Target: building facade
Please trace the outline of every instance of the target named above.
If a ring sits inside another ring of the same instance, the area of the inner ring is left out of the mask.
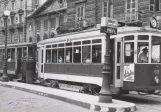
[[[75,30],[86,29],[86,27],[91,27],[91,28],[99,26],[99,25],[101,21],[101,17],[104,17],[108,15],[108,4],[107,0],[99,0],[101,1],[95,0],[48,0],[44,5],[36,10],[28,19],[27,32],[28,36],[27,34],[28,41],[32,41],[37,42],[45,39],[54,37],[58,34],[67,32],[71,32]],[[129,26],[150,27],[150,22],[151,18],[157,15],[159,15],[160,5],[158,4],[161,4],[159,0],[111,0],[111,1],[110,5],[111,9],[110,17],[115,18],[119,21],[124,23]],[[57,31],[60,30],[62,31]]]
[[[45,39],[56,37],[57,34],[61,34],[65,32],[70,32],[78,30],[80,30],[80,28],[85,28],[89,27],[93,28],[94,27],[101,22],[100,21],[100,20],[102,16],[106,16],[107,14],[107,9],[106,11],[107,5],[107,1],[104,1],[104,5],[105,7],[103,13],[102,10],[103,1],[93,0],[48,0],[45,4],[36,10],[32,15],[28,17],[27,24],[27,40],[30,41],[38,42]]]
[[[4,44],[4,34],[5,30],[4,25],[4,21],[2,16],[4,11],[7,10],[9,10],[11,12],[9,17],[8,18],[7,22],[8,26],[8,33],[7,31],[8,37],[8,44],[21,43],[26,41],[25,36],[25,17],[29,15],[36,10],[39,6],[45,2],[45,0],[0,0],[0,44]]]

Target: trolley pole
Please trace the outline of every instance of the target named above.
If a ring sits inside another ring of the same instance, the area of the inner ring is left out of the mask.
[[[105,49],[104,64],[102,70],[103,79],[102,80],[102,86],[101,90],[99,94],[100,94],[99,97],[99,102],[108,103],[112,103],[112,97],[110,87],[110,83],[111,69],[111,65],[110,60],[111,62],[110,55],[110,33],[107,33],[106,31],[106,42],[105,46],[106,50]],[[110,0],[108,0],[108,17],[110,17]]]
[[[3,71],[2,82],[8,82],[9,81],[7,71],[7,19],[10,14],[10,11],[6,11],[8,10],[4,11],[3,17],[5,24],[5,43],[4,41],[5,45],[5,47],[4,51],[5,49],[4,54],[3,67]]]

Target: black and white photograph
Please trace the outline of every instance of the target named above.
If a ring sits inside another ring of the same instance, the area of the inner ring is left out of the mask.
[[[0,0],[0,112],[161,112],[161,0]]]

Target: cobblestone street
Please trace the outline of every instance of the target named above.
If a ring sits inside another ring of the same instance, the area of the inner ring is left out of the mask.
[[[0,86],[0,112],[91,112],[91,111],[77,106],[73,105],[60,101],[37,95],[21,91],[3,87]]]

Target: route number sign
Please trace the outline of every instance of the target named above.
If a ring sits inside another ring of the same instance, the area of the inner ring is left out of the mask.
[[[110,33],[108,34],[116,35],[117,34],[117,30],[118,22],[116,19],[106,17],[102,17],[101,20],[101,28],[100,32],[103,33]]]

